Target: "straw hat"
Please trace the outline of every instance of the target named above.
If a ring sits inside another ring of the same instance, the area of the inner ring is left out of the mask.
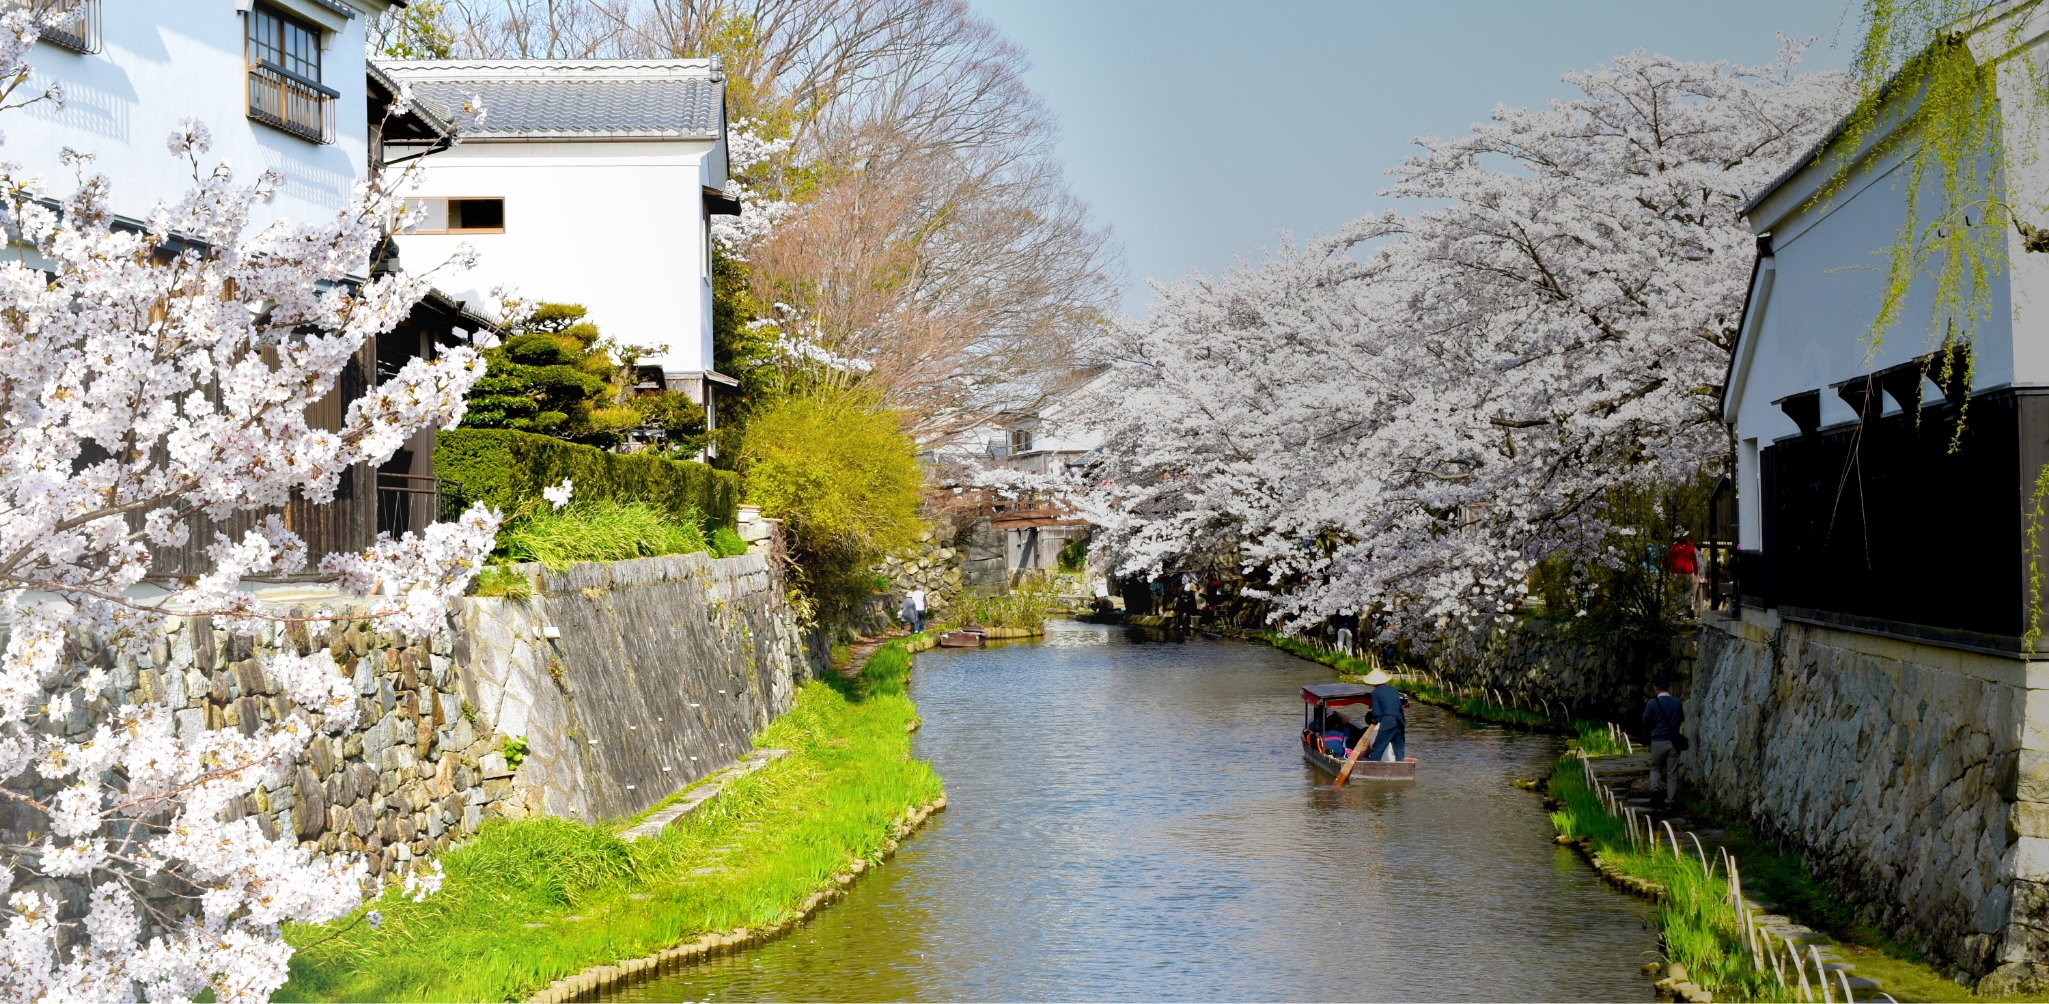
[[[1391,682],[1392,677],[1382,669],[1375,667],[1364,679],[1365,684],[1375,686]]]

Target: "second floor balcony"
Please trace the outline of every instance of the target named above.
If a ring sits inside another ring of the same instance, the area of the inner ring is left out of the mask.
[[[316,143],[329,144],[335,140],[334,106],[341,93],[316,81],[287,70],[265,59],[248,67],[248,115],[251,119]]]

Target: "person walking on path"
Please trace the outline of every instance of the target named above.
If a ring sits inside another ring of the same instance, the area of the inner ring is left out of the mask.
[[[923,632],[927,609],[927,602],[925,589],[917,588],[910,591],[906,596],[906,607],[912,611],[913,617],[913,633]]]
[[[1685,751],[1687,743],[1680,731],[1685,717],[1682,702],[1670,693],[1670,683],[1667,677],[1659,676],[1652,682],[1657,694],[1645,707],[1643,720],[1651,739],[1651,781],[1653,806],[1659,808],[1677,805],[1678,783],[1676,772],[1679,754]]]
[[[1666,562],[1667,570],[1681,577],[1687,588],[1689,609],[1697,619],[1705,605],[1705,581],[1701,574],[1699,549],[1688,534],[1682,534],[1679,540],[1672,545],[1668,552]]]
[[[1369,762],[1379,762],[1391,744],[1396,760],[1406,760],[1404,698],[1392,682],[1392,677],[1382,669],[1376,667],[1365,679],[1365,684],[1375,687],[1370,696],[1371,722],[1378,725],[1379,730],[1366,757]]]

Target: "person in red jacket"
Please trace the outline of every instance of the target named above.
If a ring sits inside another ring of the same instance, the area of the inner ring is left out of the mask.
[[[1688,534],[1682,534],[1679,540],[1671,546],[1666,557],[1667,570],[1683,577],[1688,588],[1690,610],[1697,618],[1703,607],[1705,587],[1700,571],[1700,559],[1699,550]]]

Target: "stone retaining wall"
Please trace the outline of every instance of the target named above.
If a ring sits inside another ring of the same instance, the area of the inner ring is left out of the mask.
[[[238,818],[254,814],[267,836],[291,835],[320,852],[364,852],[374,873],[403,872],[475,831],[489,818],[550,814],[592,821],[634,814],[699,778],[730,765],[749,749],[749,737],[792,704],[795,688],[823,668],[824,645],[798,624],[768,558],[760,554],[715,560],[697,554],[573,566],[560,574],[526,566],[535,593],[525,600],[471,597],[458,604],[447,628],[422,639],[403,638],[347,616],[362,607],[347,597],[310,591],[266,600],[296,617],[343,617],[330,623],[265,624],[254,638],[235,638],[200,618],[175,618],[143,658],[118,659],[77,638],[78,657],[107,667],[113,684],[96,703],[77,699],[70,717],[49,727],[77,737],[89,733],[121,702],[163,701],[173,708],[180,733],[232,728],[251,734],[265,722],[303,714],[258,667],[264,655],[289,648],[353,680],[361,707],[360,726],[346,735],[316,737],[299,763],[274,774],[230,811]],[[0,843],[26,844],[48,821],[20,801],[0,800]],[[66,902],[66,918],[84,913],[86,890],[41,878],[31,883]],[[7,782],[15,790],[53,797],[26,775]]]
[[[1498,691],[1516,704],[1532,708],[1548,705],[1562,716],[1628,723],[1649,693],[1648,683],[1657,672],[1669,673],[1675,681],[1675,691],[1684,696],[1698,646],[1698,635],[1683,635],[1668,645],[1637,651],[1611,640],[1588,640],[1552,621],[1525,619],[1502,631],[1448,636],[1427,654],[1428,665],[1452,683]]]
[[[457,617],[456,659],[465,668],[464,692],[498,734],[525,739],[527,755],[508,782],[519,798],[497,810],[510,817],[543,814],[593,821],[637,814],[690,782],[730,765],[749,748],[750,737],[791,706],[796,687],[822,670],[824,649],[801,630],[766,557],[754,555],[714,560],[695,554],[576,566],[558,574],[529,569],[536,591],[528,600],[472,599]]]
[[[1766,830],[1806,848],[1810,869],[1859,896],[1863,919],[1977,976],[2009,962],[2032,966],[2049,950],[2049,719],[2049,673],[2035,664],[1780,620],[1770,612],[1748,611],[1737,621],[1718,617],[1704,633],[1686,729],[1694,744],[1681,776]]]

